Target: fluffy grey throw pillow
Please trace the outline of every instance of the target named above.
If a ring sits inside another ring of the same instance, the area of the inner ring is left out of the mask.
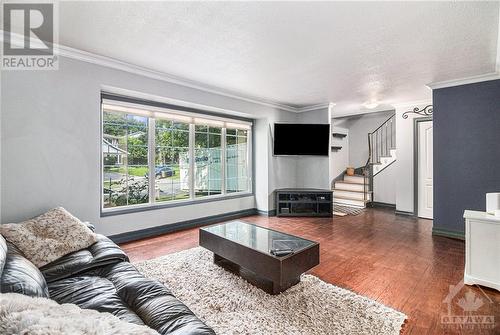
[[[0,234],[20,249],[26,258],[39,268],[65,255],[88,247],[98,241],[96,235],[88,227],[62,207],[58,207],[47,212],[39,216],[21,223],[0,224]]]

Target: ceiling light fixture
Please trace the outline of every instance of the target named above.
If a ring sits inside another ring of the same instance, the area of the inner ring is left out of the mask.
[[[363,105],[365,108],[372,109],[376,108],[379,104],[380,103],[374,102],[366,102],[368,103],[364,103]]]

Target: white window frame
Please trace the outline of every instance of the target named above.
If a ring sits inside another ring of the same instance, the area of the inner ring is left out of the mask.
[[[173,109],[103,98],[101,102],[101,136],[100,151],[101,155],[100,172],[101,215],[104,216],[119,213],[139,211],[151,209],[181,206],[253,195],[253,176],[254,172],[252,159],[253,155],[253,126],[252,122],[199,112],[186,112]],[[103,116],[105,111],[118,112],[148,117],[148,148],[149,190],[149,202],[144,204],[138,204],[104,208],[104,174],[102,143],[104,132]],[[157,119],[167,119],[189,124],[189,198],[157,202],[155,195],[155,136],[156,130],[155,123]],[[195,197],[194,182],[194,158],[195,128],[196,124],[203,124],[221,127],[221,194]],[[247,130],[247,179],[248,185],[245,191],[227,193],[226,186],[226,128],[235,128]]]

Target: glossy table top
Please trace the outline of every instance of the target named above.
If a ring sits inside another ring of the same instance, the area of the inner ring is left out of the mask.
[[[245,246],[264,253],[270,254],[270,249],[283,249],[290,248],[295,253],[302,250],[317,244],[316,242],[266,228],[241,221],[233,221],[229,222],[202,228],[201,229],[205,231]]]

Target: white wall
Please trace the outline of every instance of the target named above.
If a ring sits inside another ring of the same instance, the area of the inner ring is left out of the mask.
[[[395,162],[387,167],[374,177],[373,183],[374,195],[374,201],[377,202],[394,205],[396,204],[396,167]]]
[[[300,156],[296,158],[297,163],[296,180],[296,187],[303,188],[309,188],[330,189],[331,187],[330,182],[330,162],[328,156]],[[324,108],[313,111],[306,112],[298,114],[297,119],[297,123],[319,123],[330,124],[329,108]]]
[[[332,134],[334,132],[347,134],[347,136],[343,138],[332,138],[332,146],[337,145],[342,146],[342,149],[336,151],[332,151],[331,154],[330,175],[332,180],[344,172],[349,165],[349,129],[332,125]]]
[[[267,119],[257,119],[254,124],[254,138],[253,140],[254,144],[253,148],[254,158],[254,178],[255,204],[257,209],[264,211],[269,211],[269,186],[268,163],[268,159],[265,158],[270,156],[268,148],[268,136],[262,135],[268,133],[269,125]]]
[[[144,77],[122,71],[71,59],[61,58],[58,71],[2,71],[1,86],[1,133],[2,137],[1,176],[2,183],[1,194],[1,222],[16,222],[39,214],[52,207],[63,206],[80,218],[95,223],[98,231],[107,234],[114,234],[213,215],[253,208],[268,210],[272,191],[276,187],[294,187],[295,164],[287,159],[272,157],[268,147],[269,135],[269,124],[275,120],[295,119],[296,115],[273,108]],[[127,90],[235,111],[240,115],[257,119],[254,130],[255,190],[255,196],[165,209],[158,209],[132,214],[100,217],[100,93],[103,85],[121,88]]]
[[[409,212],[413,213],[414,209],[414,118],[423,117],[416,114],[408,114],[408,119],[403,119],[402,114],[416,107],[423,108],[431,102],[422,104],[408,104],[396,105],[396,133],[397,159],[394,164],[396,169],[395,180],[396,178],[396,210],[404,212]]]
[[[284,112],[282,113],[275,113],[272,117],[268,119],[267,132],[267,146],[269,154],[269,158],[267,170],[269,183],[268,186],[268,210],[272,210],[275,209],[275,203],[274,192],[276,189],[283,188],[297,187],[297,157],[277,156],[273,156],[273,124],[276,122],[296,122],[297,114],[293,114]]]
[[[381,112],[377,112],[334,119],[334,125],[337,126],[349,129],[349,165],[356,168],[363,166],[366,164],[368,157],[368,141],[367,134],[373,131],[390,117],[395,111],[383,111]]]

